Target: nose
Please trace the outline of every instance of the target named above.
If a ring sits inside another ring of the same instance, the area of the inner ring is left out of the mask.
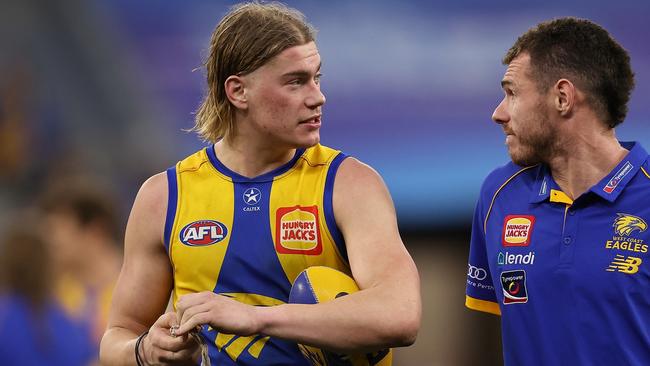
[[[506,108],[506,98],[504,97],[497,107],[495,109],[492,115],[492,120],[495,122],[499,124],[503,124],[508,122],[510,118]]]
[[[309,95],[305,100],[305,105],[311,109],[317,108],[321,106],[325,103],[326,99],[320,88],[320,85],[315,83],[312,88],[312,90]]]

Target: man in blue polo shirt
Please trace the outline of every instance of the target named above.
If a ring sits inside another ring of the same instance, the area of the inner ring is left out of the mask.
[[[474,217],[467,279],[466,306],[473,309],[501,315],[505,365],[650,365],[650,211],[650,165],[647,152],[637,143],[623,143],[616,139],[614,128],[624,120],[634,80],[627,52],[601,27],[585,19],[562,18],[539,24],[522,35],[504,57],[507,69],[501,83],[506,95],[491,116],[503,129],[512,162],[492,172],[484,181]]]

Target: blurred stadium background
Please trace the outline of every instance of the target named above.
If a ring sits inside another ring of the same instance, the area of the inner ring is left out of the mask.
[[[463,307],[469,225],[480,185],[487,172],[508,160],[501,130],[489,120],[502,95],[499,83],[505,68],[499,60],[519,35],[539,21],[569,15],[588,18],[602,24],[630,52],[637,82],[626,122],[617,130],[620,140],[638,140],[650,149],[650,44],[650,1],[551,1],[518,2],[466,0],[449,1],[318,1],[286,1],[303,12],[319,31],[318,43],[323,61],[323,89],[328,101],[324,109],[322,143],[340,149],[372,165],[383,175],[395,202],[404,239],[418,265],[422,280],[425,319],[416,345],[397,351],[395,365],[500,365],[498,318],[470,312]],[[123,225],[138,188],[145,179],[205,145],[195,135],[181,131],[192,126],[193,113],[203,95],[205,79],[201,67],[212,30],[233,1],[27,0],[1,0],[0,9],[0,223],[6,223],[20,207],[29,206],[45,187],[69,175],[91,176],[116,195]]]

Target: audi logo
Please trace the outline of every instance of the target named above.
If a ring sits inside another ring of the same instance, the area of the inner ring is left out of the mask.
[[[469,264],[468,265],[468,272],[467,276],[470,278],[477,280],[483,280],[487,277],[487,273],[485,269],[473,266]]]

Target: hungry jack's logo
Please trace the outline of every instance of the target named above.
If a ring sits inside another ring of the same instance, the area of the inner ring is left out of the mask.
[[[275,243],[276,252],[283,254],[319,255],[323,251],[319,225],[318,206],[312,206],[304,207],[302,206],[295,206],[291,207],[282,207],[277,209],[276,214]]]
[[[523,246],[529,246],[531,235],[535,221],[535,216],[529,215],[509,215],[505,217],[502,235],[502,243],[504,247]]]

